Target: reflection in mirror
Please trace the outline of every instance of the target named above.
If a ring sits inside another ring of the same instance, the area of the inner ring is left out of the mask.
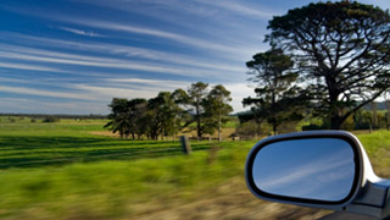
[[[257,154],[254,161],[252,173],[256,186],[262,191],[274,195],[331,202],[341,201],[347,197],[352,189],[355,173],[355,168],[354,153],[352,148],[349,143],[341,139],[333,138],[313,138],[309,139],[303,139],[289,140],[272,143],[262,148]]]

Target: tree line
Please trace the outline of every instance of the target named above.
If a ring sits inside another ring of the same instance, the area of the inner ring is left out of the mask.
[[[347,1],[327,2],[312,3],[306,6],[290,10],[283,16],[274,16],[267,26],[271,33],[265,34],[265,42],[269,43],[270,50],[255,54],[252,59],[246,63],[250,76],[249,81],[256,84],[255,96],[244,98],[243,105],[251,107],[251,112],[240,116],[240,122],[245,123],[251,123],[257,127],[265,122],[272,126],[273,134],[277,133],[281,128],[281,124],[288,122],[297,122],[302,119],[319,118],[323,121],[324,128],[342,129],[352,120],[357,123],[369,124],[367,116],[360,110],[384,94],[389,92],[390,84],[390,18],[389,11],[370,5]]]
[[[231,101],[230,92],[222,85],[216,85],[211,88],[208,83],[198,82],[190,85],[187,90],[177,89],[172,92],[165,91],[161,92],[155,97],[147,100],[142,98],[137,98],[129,100],[122,98],[113,98],[112,102],[108,105],[111,111],[108,117],[110,121],[105,126],[114,133],[118,132],[121,138],[125,138],[140,139],[145,138],[154,140],[163,139],[169,136],[173,138],[180,132],[196,130],[198,141],[206,134],[212,135],[216,130],[218,133],[218,139],[222,141],[222,125],[227,122],[229,113],[233,110],[229,103]]]

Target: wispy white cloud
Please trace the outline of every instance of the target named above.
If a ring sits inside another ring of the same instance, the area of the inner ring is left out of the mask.
[[[129,86],[129,88],[119,87],[98,86],[83,84],[77,84],[72,86],[74,87],[74,88],[79,90],[88,92],[88,94],[95,94],[96,97],[100,97],[100,99],[106,99],[110,100],[114,97],[125,98],[151,98],[157,95],[157,93],[161,90],[157,88],[153,89],[153,88],[144,87],[143,89],[136,88],[138,89],[134,89]]]
[[[234,46],[221,44],[211,41],[203,40],[205,39],[191,37],[177,33],[165,31],[154,28],[140,27],[124,24],[117,22],[108,22],[100,20],[90,20],[82,18],[62,18],[60,19],[68,22],[95,28],[108,30],[115,31],[120,31],[130,33],[150,36],[155,37],[162,38],[174,41],[179,43],[183,45],[188,45],[204,49],[209,49],[215,50],[232,53],[237,56],[244,55],[248,55],[245,48],[235,48]]]
[[[278,13],[272,10],[271,10],[259,5],[254,5],[250,6],[244,5],[242,1],[233,1],[229,0],[223,1],[214,1],[200,0],[196,0],[196,2],[220,8],[221,9],[228,10],[234,13],[235,13],[248,17],[255,18],[268,19],[266,20],[271,19],[273,15],[277,14]]]
[[[54,100],[47,101],[38,99],[8,98],[0,98],[0,102],[2,103],[1,109],[0,109],[2,113],[26,113],[61,114],[108,114],[108,106],[104,103],[94,102],[90,102],[86,103],[85,101],[78,102],[80,101],[65,102],[61,101],[52,101]]]
[[[110,22],[102,20],[96,19],[90,19],[82,17],[73,17],[71,18],[67,15],[58,15],[49,18],[54,19],[58,21],[65,22],[78,25],[87,27],[113,31],[117,31],[135,34],[150,36],[170,40],[173,42],[180,43],[184,47],[185,45],[194,47],[191,49],[205,49],[209,51],[214,50],[225,52],[232,54],[237,57],[248,56],[248,51],[252,51],[254,49],[250,47],[242,47],[242,45],[229,45],[221,43],[221,38],[217,39],[207,40],[199,38],[192,37],[178,33],[161,30],[156,28],[148,27],[143,27],[120,23],[121,22]],[[42,14],[37,14],[31,13],[36,16],[41,17],[49,17],[48,15]],[[227,54],[220,53],[221,58]]]
[[[104,36],[91,31],[87,31],[73,28],[65,27],[59,27],[59,29],[75,34],[84,36],[93,37],[102,37]]]
[[[143,79],[141,78],[111,78],[106,80],[108,81],[106,82],[122,83],[126,83],[126,84],[130,83],[135,84],[142,84],[159,88],[171,89],[175,89],[179,88],[178,85],[180,85],[180,87],[185,87],[189,86],[190,82],[186,81],[166,80]]]
[[[86,100],[94,100],[92,99],[98,100],[98,97],[94,98],[86,95],[80,94],[76,92],[62,92],[45,90],[23,87],[19,87],[1,86],[0,84],[0,90],[1,92],[5,92],[17,94],[31,95],[48,97],[63,98],[71,99]]]
[[[61,72],[61,70],[57,68],[45,67],[47,66],[34,65],[19,63],[1,62],[0,63],[0,69],[1,67],[6,68],[16,69],[25,70],[36,71],[53,72]]]
[[[42,46],[50,44],[57,48],[69,48],[75,50],[79,50],[87,52],[97,52],[104,55],[118,55],[127,58],[139,58],[161,62],[165,62],[173,64],[184,65],[203,68],[226,71],[235,71],[240,72],[244,71],[244,65],[234,65],[231,60],[224,60],[220,61],[216,60],[204,59],[198,57],[181,54],[166,52],[155,50],[116,44],[109,44],[103,43],[97,44],[85,42],[78,42],[54,39],[6,33],[3,35],[19,38],[22,40],[28,40],[30,44],[34,44],[40,46]],[[53,55],[65,58],[85,59],[85,56],[81,57],[76,54],[70,54],[58,53],[47,50],[38,50],[33,48],[27,47],[14,46],[3,44],[0,45],[3,50],[14,51],[25,53],[43,55]]]
[[[0,82],[5,83],[27,83],[31,81],[28,80],[15,78],[5,77],[0,77]]]
[[[75,65],[81,66],[94,67],[114,68],[132,70],[153,72],[186,76],[196,76],[200,77],[211,76],[218,79],[218,72],[208,69],[184,67],[175,65],[159,64],[141,61],[136,61],[138,62],[122,59],[117,59],[105,57],[84,56],[73,54],[53,52],[41,50],[26,50],[28,51],[4,52],[0,52],[0,57],[16,60],[20,60],[51,63]],[[233,75],[233,71],[224,70],[223,74],[227,76],[229,72]]]

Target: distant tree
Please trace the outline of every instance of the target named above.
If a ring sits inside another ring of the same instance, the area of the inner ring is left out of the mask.
[[[188,99],[187,103],[194,108],[194,118],[196,122],[197,137],[199,141],[202,137],[206,128],[203,123],[203,126],[202,123],[202,116],[204,113],[204,109],[203,104],[207,96],[208,92],[207,87],[208,89],[208,84],[201,82],[191,84],[191,85],[188,89]]]
[[[175,113],[175,117],[174,122],[177,128],[176,130],[178,131],[182,131],[186,128],[192,123],[194,122],[193,117],[191,117],[190,110],[187,108],[189,104],[190,98],[186,91],[182,89],[176,89],[176,90],[172,92],[172,98],[175,104],[177,105]]]
[[[353,118],[354,116],[355,128],[358,129],[369,129],[371,132],[373,128],[373,119],[372,114],[368,111],[361,109],[360,109],[354,113]]]
[[[386,113],[386,117],[385,115],[386,121],[386,126],[389,131],[390,129],[390,100],[386,100],[385,102],[386,110],[387,110]]]
[[[175,103],[180,105],[184,105],[188,104],[188,103],[190,99],[190,98],[186,91],[182,89],[177,89],[173,92],[172,93],[172,98],[175,102]]]
[[[164,137],[169,135],[174,136],[181,128],[181,119],[185,118],[185,114],[182,108],[178,104],[179,100],[175,97],[176,93],[164,92],[160,92],[157,97],[153,98],[148,101],[146,117],[145,121],[149,126],[149,134],[152,139],[158,139],[158,136]]]
[[[120,137],[123,138],[128,138],[129,133],[128,108],[128,100],[126,99],[117,98],[113,98],[112,102],[108,105],[111,110],[111,112],[108,117],[110,121],[103,127],[108,128],[114,133],[119,132]]]
[[[262,123],[260,124],[254,120],[250,120],[246,121],[242,121],[236,128],[236,129],[235,133],[241,137],[239,138],[255,138],[256,140],[258,139],[258,135],[267,134],[272,130],[268,124],[269,123]]]
[[[390,16],[388,10],[384,11],[378,7],[348,1],[334,2],[329,1],[310,4],[301,8],[289,10],[287,14],[282,16],[276,16],[269,22],[268,29],[272,30],[265,40],[279,48],[290,51],[299,66],[300,77],[305,78],[306,94],[309,94],[314,104],[317,115],[327,115],[330,119],[332,129],[339,129],[344,121],[352,114],[368,103],[374,100],[390,88]],[[358,104],[357,99],[361,100]]]
[[[45,123],[50,123],[59,122],[60,120],[60,118],[55,116],[45,116],[43,120],[41,121]]]
[[[378,126],[378,115],[377,108],[378,110],[378,105],[377,103],[373,101],[373,102],[370,103],[371,107],[372,118],[373,126],[373,127],[377,128]]]
[[[253,60],[247,62],[246,65],[250,70],[249,74],[253,77],[249,79],[259,85],[255,90],[256,98],[249,97],[243,100],[243,104],[246,106],[255,106],[252,110],[254,114],[266,120],[270,124],[272,125],[274,134],[278,132],[278,127],[282,122],[292,120],[300,120],[303,118],[302,109],[298,104],[302,102],[305,99],[300,98],[299,88],[295,86],[298,74],[288,71],[293,67],[294,63],[289,56],[284,54],[282,50],[278,49],[272,49],[263,53],[259,53],[253,56]]]
[[[141,125],[140,121],[144,116],[145,118],[146,100],[144,99],[138,98],[130,100],[127,104],[128,108],[126,109],[127,113],[128,127],[128,131],[131,135],[134,140],[136,135],[140,138],[144,131],[143,130],[142,123]]]
[[[177,104],[175,99],[174,98],[172,93],[168,92],[160,92],[157,98],[161,98],[163,100],[161,108],[162,116],[162,136],[172,136],[176,134],[179,131],[180,127],[180,121],[178,117],[181,111],[181,109]]]
[[[246,127],[242,125],[245,123],[246,123],[246,126],[249,126],[253,124],[253,122],[255,126],[253,129],[249,129],[245,128],[245,130],[257,131],[253,133],[254,138],[257,139],[258,139],[258,135],[259,135],[264,132],[261,129],[262,123],[263,123],[265,119],[259,115],[259,111],[257,111],[257,107],[250,107],[252,108],[248,111],[237,116],[240,122],[240,127]],[[251,123],[247,123],[247,122],[249,122]]]
[[[209,118],[210,127],[217,129],[218,133],[218,140],[222,142],[222,124],[226,123],[229,119],[227,115],[233,111],[232,106],[228,104],[232,99],[230,96],[231,93],[222,85],[217,85],[212,88],[204,102],[205,110],[205,116]]]
[[[163,139],[168,136],[175,138],[176,134],[193,122],[197,122],[197,131],[199,139],[205,133],[211,133],[212,129],[217,128],[221,131],[221,126],[225,120],[224,116],[230,112],[231,108],[227,103],[230,99],[230,92],[225,89],[222,85],[215,86],[209,95],[207,88],[208,84],[199,82],[191,85],[187,92],[182,89],[178,89],[172,92],[161,92],[155,97],[148,100],[138,98],[130,100],[118,98],[114,98],[109,105],[111,112],[108,117],[109,121],[104,127],[108,128],[114,133],[118,132],[121,138],[128,138],[130,135],[134,140],[137,136],[139,140],[143,135],[150,139],[156,140],[161,137]],[[208,106],[208,112],[205,111]]]

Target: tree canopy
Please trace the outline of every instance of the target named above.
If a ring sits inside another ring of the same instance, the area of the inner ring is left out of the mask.
[[[196,83],[192,83],[190,87],[188,89],[188,95],[187,104],[193,106],[194,114],[194,118],[196,122],[196,123],[197,136],[199,140],[206,131],[206,127],[204,122],[202,125],[202,116],[204,113],[204,100],[206,99],[208,91],[208,84],[202,82],[198,82]]]
[[[216,128],[218,132],[218,140],[222,142],[222,124],[228,121],[226,116],[234,110],[228,103],[233,100],[230,96],[230,92],[222,85],[217,85],[212,88],[204,102],[206,117],[210,120],[206,120],[209,122],[209,127],[213,129]]]
[[[342,1],[340,2],[313,3],[303,7],[290,10],[285,15],[274,17],[269,23],[268,29],[272,32],[265,37],[267,42],[276,47],[290,52],[295,60],[300,77],[305,79],[304,86],[314,105],[314,112],[318,115],[330,117],[331,128],[339,129],[344,121],[353,113],[382,94],[390,88],[390,13],[374,6],[361,4],[357,2]]]
[[[132,139],[144,137],[156,140],[170,135],[174,138],[177,133],[190,125],[196,121],[197,138],[201,138],[204,133],[213,134],[216,128],[221,134],[221,125],[226,122],[226,116],[232,111],[232,107],[228,104],[231,100],[229,91],[221,85],[214,86],[211,91],[207,90],[208,84],[202,82],[192,83],[188,89],[188,93],[182,89],[177,89],[172,92],[162,91],[155,97],[148,100],[138,98],[129,100],[121,98],[114,98],[109,106],[111,113],[109,116],[110,121],[104,126],[110,128],[114,133],[118,132],[122,138],[127,138],[131,135]]]
[[[254,55],[252,60],[246,63],[247,67],[250,69],[251,81],[257,83],[257,87],[255,90],[256,96],[255,98],[249,97],[243,100],[244,105],[254,106],[252,109],[253,115],[256,119],[261,118],[256,122],[260,123],[262,119],[266,119],[268,123],[272,125],[274,133],[277,133],[278,126],[283,122],[287,120],[298,120],[302,119],[302,111],[298,108],[301,101],[299,98],[300,94],[300,90],[296,85],[298,74],[290,71],[294,64],[290,56],[284,54],[282,50],[273,48],[265,52]]]

